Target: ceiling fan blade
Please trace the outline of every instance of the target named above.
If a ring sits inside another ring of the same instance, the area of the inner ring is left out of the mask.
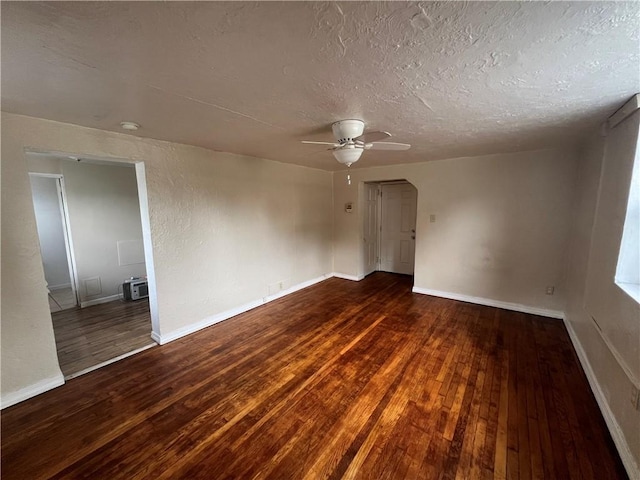
[[[391,142],[379,142],[375,143],[369,143],[365,144],[364,149],[381,150],[397,150],[395,151],[407,150],[411,148],[410,144],[397,143]]]
[[[333,147],[336,147],[341,145],[333,142],[328,142],[308,141],[301,141],[301,143],[306,144],[325,145],[329,145]]]
[[[382,131],[373,131],[371,132],[367,132],[353,139],[356,142],[369,143],[385,139],[392,136],[390,133]]]
[[[328,151],[334,150],[330,148],[331,149],[326,149],[318,150],[311,152],[306,155],[310,156],[314,156],[318,154],[326,153]]]

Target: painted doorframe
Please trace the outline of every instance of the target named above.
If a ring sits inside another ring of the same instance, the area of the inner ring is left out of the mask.
[[[411,184],[416,190],[416,225],[417,223],[417,198],[419,194],[418,188],[411,182],[405,179],[396,179],[392,180],[373,180],[360,183],[361,187],[359,190],[360,205],[365,205],[366,185],[374,184],[378,186],[377,207],[377,258],[376,271],[380,271],[381,259],[381,244],[382,222],[382,185],[405,184]],[[360,242],[360,251],[362,262],[360,266],[360,278],[364,277],[364,270],[361,269],[365,266],[365,258],[366,254],[364,242]],[[361,220],[361,232],[364,234],[366,210],[365,208],[361,208],[362,215]],[[414,253],[414,274],[415,272],[415,251]],[[417,227],[414,235],[417,235]],[[417,243],[414,242],[414,249]]]
[[[79,305],[78,287],[79,285],[78,280],[77,269],[74,251],[73,242],[70,226],[67,198],[64,181],[64,176],[61,174],[53,174],[29,172],[29,177],[36,177],[57,179],[56,186],[58,198],[58,204],[62,222],[65,247],[73,297],[76,305]]]
[[[139,202],[143,239],[144,252],[149,296],[149,302],[152,330],[151,337],[156,343],[161,344],[157,290],[152,244],[151,230],[145,165],[144,162],[135,162],[135,168]]]
[[[363,206],[363,215],[362,219],[363,225],[363,235],[362,250],[364,270],[362,273],[365,276],[379,270],[380,262],[380,244],[381,196],[380,198],[381,187],[379,182],[364,182]],[[374,236],[375,234],[375,251],[376,261],[372,271],[370,269],[368,259],[368,250],[371,243],[371,239],[367,231],[367,227],[371,219],[370,218],[368,207],[369,200],[368,191],[369,187],[373,187],[376,191],[375,196],[375,202],[376,206]]]
[[[134,161],[124,158],[109,157],[48,150],[32,148],[25,148],[24,152],[39,155],[49,155],[70,158],[82,158],[98,164],[124,164],[133,165],[135,169],[141,220],[145,261],[149,293],[149,299],[151,323],[151,338],[160,345],[160,327],[158,301],[154,259],[153,255],[148,196],[145,166],[144,161]],[[63,176],[59,174],[37,174],[43,176]],[[73,243],[70,247],[73,251]]]

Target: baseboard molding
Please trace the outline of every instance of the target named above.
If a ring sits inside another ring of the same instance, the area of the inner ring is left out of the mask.
[[[334,274],[326,274],[321,276],[295,285],[274,295],[266,296],[260,299],[255,300],[206,318],[198,322],[164,334],[158,334],[152,331],[151,338],[161,345],[165,344],[208,327],[275,300],[325,280],[332,277]]]
[[[576,334],[570,321],[564,318],[564,323],[572,343],[592,390],[617,449],[627,473],[631,479],[640,479],[640,467],[636,462],[623,433],[607,401],[580,341]]]
[[[363,279],[365,275],[360,275],[356,276],[337,272],[333,272],[330,276],[343,279],[354,281],[359,281]]]
[[[152,340],[158,344],[162,344],[161,342],[161,338],[160,334],[159,334],[152,330],[151,335]]]
[[[106,361],[93,366],[87,368],[75,373],[69,375],[65,377],[65,380],[69,380],[91,372],[103,367],[121,360],[139,353],[152,347],[156,346],[156,343],[151,343],[145,346],[126,353]]]
[[[53,291],[60,290],[68,288],[71,288],[71,284],[70,283],[66,283],[64,284],[52,285],[48,285],[48,287],[49,291]]]
[[[85,301],[81,301],[80,305],[82,309],[83,308],[91,306],[110,302],[116,300],[117,300],[122,298],[120,294],[116,294],[109,296],[100,298],[92,300]]]
[[[65,380],[61,372],[60,373],[52,377],[42,380],[20,390],[4,395],[0,401],[1,404],[0,409],[6,408],[33,397],[60,386],[64,384]]]
[[[446,292],[428,289],[414,286],[412,292],[416,293],[434,296],[477,304],[509,310],[532,314],[559,319],[564,319],[564,314],[562,311],[552,310],[535,307],[514,303],[500,301],[479,297],[470,296],[456,293]]]

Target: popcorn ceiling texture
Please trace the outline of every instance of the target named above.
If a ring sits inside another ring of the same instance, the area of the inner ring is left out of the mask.
[[[356,167],[361,167],[562,146],[579,141],[639,90],[640,3],[633,2],[330,2],[26,3],[15,2],[2,5],[2,108],[6,111],[116,131],[121,120],[134,120],[144,127],[134,134],[330,170],[341,168],[331,155],[300,144],[300,139],[331,140],[330,123],[343,118],[362,118],[370,129],[390,130],[396,141],[414,144],[410,151],[397,153],[367,151]]]

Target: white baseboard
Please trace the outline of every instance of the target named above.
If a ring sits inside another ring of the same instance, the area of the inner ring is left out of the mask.
[[[157,332],[153,331],[152,330],[151,335],[152,340],[158,344],[162,344],[161,341],[161,336]]]
[[[414,286],[412,292],[416,293],[434,296],[477,304],[509,310],[532,314],[559,319],[564,319],[564,314],[562,311],[552,310],[535,307],[514,303],[500,301],[479,297],[470,296],[456,293],[446,292],[428,289]]]
[[[62,289],[71,288],[71,284],[70,283],[66,283],[64,284],[52,285],[48,285],[48,287],[49,291],[62,290]]]
[[[120,299],[123,297],[119,294],[109,296],[100,298],[92,300],[85,301],[81,301],[81,305],[80,303],[81,308],[83,308],[91,306],[110,302],[116,300]]]
[[[337,272],[333,272],[330,276],[343,279],[354,281],[359,281],[363,279],[365,275],[360,275],[356,276]]]
[[[151,335],[153,340],[162,345],[218,323],[287,295],[325,280],[333,276],[332,274],[326,274],[319,277],[300,283],[278,293],[255,300],[206,318],[198,322],[164,334],[159,334],[153,331]]]
[[[52,377],[40,381],[14,392],[4,395],[0,401],[1,405],[0,408],[3,409],[11,406],[28,399],[64,384],[65,380],[61,372],[60,373]]]
[[[640,479],[640,467],[636,462],[623,433],[612,411],[600,386],[586,354],[570,322],[565,319],[564,323],[570,338],[578,357],[606,423],[628,475],[632,479]]]

